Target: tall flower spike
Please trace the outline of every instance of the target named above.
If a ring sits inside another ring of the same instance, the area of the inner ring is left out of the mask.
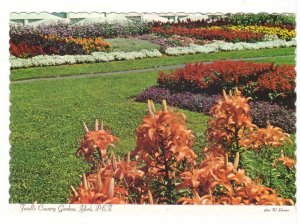
[[[83,123],[83,127],[86,133],[90,132],[89,131],[89,130],[86,124],[85,123],[84,121]]]
[[[101,121],[101,125],[100,130],[104,130],[104,126],[103,121]]]

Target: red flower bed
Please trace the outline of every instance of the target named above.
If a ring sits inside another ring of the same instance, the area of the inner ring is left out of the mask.
[[[14,43],[10,41],[10,54],[17,57],[24,58],[31,57],[39,55],[44,55],[45,53],[42,47],[40,46],[33,45],[29,45],[23,42],[22,42],[18,44],[14,44]]]
[[[212,40],[222,40],[232,42],[242,41],[249,42],[258,41],[262,40],[265,36],[261,33],[259,33],[244,31],[237,31],[221,29],[207,28],[189,28],[177,27],[173,27],[166,29],[165,29],[161,27],[153,27],[150,32],[163,35],[174,35],[189,36],[194,37],[199,39]]]
[[[216,61],[208,64],[201,63],[191,64],[187,64],[184,68],[175,70],[169,74],[162,72],[159,73],[158,82],[160,87],[168,88],[175,92],[181,91],[200,92],[211,94],[217,94],[223,89],[230,89],[237,86],[242,90],[245,95],[265,100],[283,99],[288,98],[289,103],[293,104],[294,98],[295,79],[296,75],[293,65],[288,65],[276,66],[272,63],[258,63],[239,61]]]
[[[296,74],[295,69],[293,65],[281,65],[283,66],[278,66],[276,70],[270,72],[263,75],[258,78],[258,82],[257,85],[258,89],[263,90],[273,91],[285,93],[286,92],[293,92],[295,88],[295,82]]]

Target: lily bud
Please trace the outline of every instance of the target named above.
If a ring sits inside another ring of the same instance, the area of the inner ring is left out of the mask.
[[[99,129],[99,123],[97,118],[95,121],[95,131],[98,131]]]
[[[222,91],[224,99],[227,100],[228,98],[225,90],[223,89]]]
[[[154,114],[156,111],[155,106],[152,100],[151,101],[151,108]]]
[[[228,166],[228,153],[225,153],[225,170]]]
[[[130,159],[130,152],[128,152],[127,155],[127,165],[129,165]]]
[[[162,103],[162,110],[164,113],[168,111],[167,109],[167,105],[166,100],[163,100]]]
[[[114,178],[111,178],[110,181],[108,189],[108,195],[107,193],[108,198],[112,198],[114,193]]]
[[[72,185],[70,187],[75,197],[78,197],[79,194],[78,193]]]
[[[152,108],[151,101],[149,100],[147,101],[148,111],[149,115],[153,116],[154,114],[153,110],[152,112]]]
[[[234,168],[237,169],[239,164],[239,152],[236,152],[236,153],[234,161]]]
[[[88,187],[86,175],[87,174],[83,173],[82,177],[83,183],[83,187],[84,185],[85,190],[88,190]]]
[[[102,184],[101,175],[99,171],[97,174],[97,186],[98,192],[100,192],[102,188]]]
[[[150,191],[151,190],[148,190],[149,204],[154,204],[153,199],[153,197]]]
[[[83,127],[86,133],[90,132],[89,131],[89,130],[86,124],[85,123],[84,121],[83,123]]]
[[[111,159],[114,172],[117,168],[116,161],[116,160],[115,156],[113,152],[111,152]]]

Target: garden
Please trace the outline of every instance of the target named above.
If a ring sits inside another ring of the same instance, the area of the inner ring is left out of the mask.
[[[211,20],[192,20],[168,22],[134,20],[121,23],[97,23],[73,24],[60,22],[35,26],[10,24],[11,97],[10,203],[16,203],[147,204],[255,205],[292,205],[296,204],[295,163],[296,86],[295,55],[295,16],[256,14],[242,14]]]

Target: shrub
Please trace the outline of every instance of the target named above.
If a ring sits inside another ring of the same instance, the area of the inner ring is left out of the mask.
[[[151,27],[184,27],[189,28],[210,27],[215,26],[238,25],[254,25],[273,26],[291,29],[295,29],[296,19],[294,15],[271,14],[263,13],[253,14],[247,13],[245,14],[227,14],[225,18],[221,18],[196,20],[186,19],[188,20],[183,21],[179,19],[175,22],[170,21],[166,22],[154,21],[147,24]]]
[[[296,20],[295,16],[291,15],[273,14],[262,13],[254,14],[246,13],[248,14],[237,14],[229,16],[229,19],[233,24],[238,25],[276,25],[286,27],[290,27],[294,28],[296,24]]]

